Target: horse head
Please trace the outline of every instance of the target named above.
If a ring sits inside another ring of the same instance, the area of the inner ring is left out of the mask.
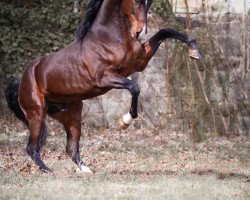
[[[147,14],[149,9],[153,2],[153,0],[140,0],[140,2],[138,12],[139,10],[138,15],[139,16],[142,18],[143,18],[144,24],[143,30],[139,33],[143,33],[143,32],[147,33]]]
[[[138,38],[141,33],[144,32],[146,33],[147,31],[147,14],[150,7],[153,2],[153,0],[123,0],[122,3],[122,9],[125,15],[128,17],[130,24],[131,33],[132,37],[137,38]]]

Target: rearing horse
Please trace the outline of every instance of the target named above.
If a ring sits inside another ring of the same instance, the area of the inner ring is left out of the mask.
[[[20,120],[22,120],[29,130],[30,134],[29,141],[27,147],[27,152],[41,170],[46,172],[51,170],[44,163],[40,156],[40,152],[46,141],[47,133],[47,129],[45,123],[46,114],[62,123],[67,133],[67,137],[66,152],[83,172],[87,172],[91,173],[90,169],[84,164],[80,157],[79,150],[79,142],[81,134],[81,122],[82,100],[92,98],[104,94],[112,89],[126,89],[131,93],[132,97],[131,106],[129,112],[123,116],[121,122],[123,127],[127,127],[133,118],[137,118],[137,102],[140,91],[137,83],[130,80],[127,77],[135,72],[143,71],[163,40],[169,38],[173,38],[181,41],[187,44],[192,53],[190,56],[195,59],[199,59],[196,42],[194,38],[185,34],[176,31],[172,29],[163,29],[158,32],[145,43],[141,43],[137,36],[142,30],[142,25],[132,29],[138,31],[135,36],[131,29],[134,20],[138,20],[135,25],[142,23],[146,27],[146,18],[148,10],[154,0],[140,0],[138,4],[131,4],[131,0],[90,0],[85,16],[77,31],[76,40],[65,48],[53,54],[36,59],[26,68],[20,81],[17,79],[11,79],[7,84],[5,91],[6,97],[9,107]],[[130,1],[130,7],[122,6],[125,1]],[[138,13],[131,12],[131,6],[135,6],[133,9]],[[131,19],[130,15],[134,15]]]

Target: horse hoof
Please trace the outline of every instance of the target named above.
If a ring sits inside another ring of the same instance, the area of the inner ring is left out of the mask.
[[[39,167],[40,171],[42,171],[44,173],[51,173],[53,171],[47,167],[43,168],[40,167],[40,169]]]
[[[86,174],[93,175],[93,173],[87,166],[81,165],[80,168],[81,172]]]
[[[127,129],[129,126],[129,124],[125,124],[123,120],[123,118],[120,118],[118,121],[119,124],[122,129]]]
[[[189,49],[189,55],[192,59],[196,59],[197,60],[201,59],[201,56],[199,52],[197,51],[199,50],[193,49]]]
[[[130,126],[129,125],[133,119],[130,113],[128,113],[125,115],[120,119],[119,119],[118,123],[119,123],[122,129],[126,129]]]

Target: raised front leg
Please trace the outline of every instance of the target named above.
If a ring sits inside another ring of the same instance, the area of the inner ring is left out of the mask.
[[[129,125],[132,120],[138,117],[138,113],[137,109],[138,105],[138,99],[140,91],[138,84],[126,78],[123,78],[124,84],[124,88],[128,90],[131,94],[132,95],[131,106],[129,112],[122,117],[119,121],[120,126],[124,129],[128,128]]]
[[[199,60],[201,57],[198,51],[197,46],[196,40],[191,36],[183,33],[178,32],[173,29],[167,28],[168,29],[163,29],[159,31],[152,37],[146,42],[143,45],[146,53],[145,56],[147,61],[151,59],[151,58],[155,53],[159,47],[160,45],[165,39],[170,38],[179,40],[187,44],[189,48],[189,55],[191,58]]]
[[[122,117],[119,121],[120,124],[123,129],[128,128],[128,127],[132,120],[133,119],[137,118],[138,114],[137,109],[139,93],[140,93],[140,88],[139,90],[138,84],[130,80],[125,77],[122,77],[118,75],[114,75],[110,73],[108,74],[106,73],[101,80],[99,87],[106,88],[123,89],[127,89],[131,94],[132,98],[131,102],[131,106],[129,112]]]

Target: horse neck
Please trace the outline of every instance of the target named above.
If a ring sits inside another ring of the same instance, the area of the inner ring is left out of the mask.
[[[127,24],[127,20],[123,13],[122,15],[121,6],[122,0],[105,0],[102,5],[100,10],[94,23],[93,26],[100,27],[101,25],[104,29],[105,27],[109,30],[119,32],[122,34],[126,33],[128,31]]]

